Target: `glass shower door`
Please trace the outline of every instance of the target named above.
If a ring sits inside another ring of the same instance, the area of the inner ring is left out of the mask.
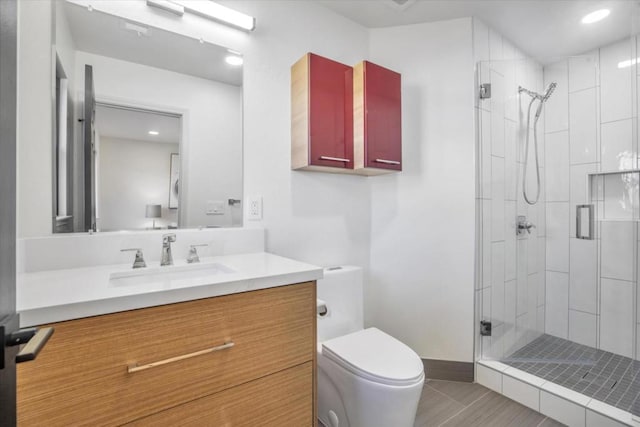
[[[600,377],[601,386],[595,391],[593,397],[615,407],[631,413],[640,418],[640,367],[638,347],[638,313],[639,299],[638,290],[639,230],[640,210],[638,204],[640,171],[637,167],[635,155],[619,155],[620,163],[617,170],[603,170],[589,175],[588,185],[594,212],[594,226],[599,255],[598,286],[599,307],[597,329],[597,362],[588,374],[595,378]],[[577,217],[586,216],[587,211],[577,212]],[[584,225],[577,233],[588,231]]]
[[[491,335],[479,335],[478,352],[481,359],[502,360],[541,335],[544,330],[545,245],[544,174],[541,172],[542,186],[540,201],[535,205],[527,204],[522,195],[522,181],[524,150],[521,143],[526,127],[521,118],[528,105],[528,100],[518,95],[519,85],[540,91],[542,84],[542,68],[531,60],[507,60],[478,63],[478,83],[487,89],[484,99],[480,99],[476,110],[478,119],[478,178],[477,201],[479,217],[478,250],[478,276],[476,292],[478,320],[491,323]],[[530,194],[535,194],[536,176],[531,172],[526,179]],[[544,153],[544,132],[539,132],[540,158]],[[530,156],[535,156],[533,144],[530,145]],[[517,226],[519,219],[524,226],[519,231]]]

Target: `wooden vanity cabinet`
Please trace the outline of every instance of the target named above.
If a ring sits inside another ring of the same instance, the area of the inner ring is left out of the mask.
[[[340,172],[352,170],[354,166],[353,147],[353,70],[354,68],[309,52],[291,67],[292,169],[321,170]]]
[[[55,333],[36,361],[18,365],[18,422],[20,426],[120,425],[267,426],[315,426],[315,387],[316,325],[315,282],[304,283],[67,321],[54,324]]]
[[[401,103],[401,75],[393,71],[367,61],[362,61],[354,67],[354,134],[355,170],[364,175],[375,175],[393,172],[402,171]]]

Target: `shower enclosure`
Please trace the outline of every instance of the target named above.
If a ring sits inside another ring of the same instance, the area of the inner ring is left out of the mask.
[[[484,87],[477,102],[477,192],[476,357],[479,366],[528,380],[523,382],[543,389],[553,383],[554,394],[606,416],[619,410],[624,419],[640,421],[640,297],[638,282],[640,208],[638,131],[639,41],[634,37],[605,46],[581,56],[541,61],[523,58],[482,61],[477,64],[477,82]],[[533,138],[534,119],[526,120],[531,97],[528,91],[547,96],[536,128],[540,162],[536,166]],[[535,199],[538,172],[541,192],[536,203],[528,204],[523,193]],[[529,153],[525,151],[529,131]]]

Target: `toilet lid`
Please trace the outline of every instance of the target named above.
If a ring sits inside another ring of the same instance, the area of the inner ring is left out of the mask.
[[[322,354],[331,360],[358,376],[380,383],[394,385],[404,385],[420,381],[423,377],[424,368],[421,360],[416,353],[403,343],[376,328],[370,328],[322,342]]]

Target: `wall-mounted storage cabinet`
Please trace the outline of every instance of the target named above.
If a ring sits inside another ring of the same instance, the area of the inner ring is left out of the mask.
[[[355,169],[366,175],[374,175],[398,171],[402,170],[401,104],[401,75],[397,73],[367,61],[363,61],[354,67],[354,135]]]
[[[293,65],[291,72],[292,82],[292,169],[319,170],[327,169],[354,170],[353,148],[353,68],[335,61],[314,54],[308,53]]]
[[[366,61],[361,62],[354,68],[314,54],[308,53],[292,66],[291,72],[292,126],[292,169],[367,175],[376,175],[401,171],[401,78],[400,74]]]

